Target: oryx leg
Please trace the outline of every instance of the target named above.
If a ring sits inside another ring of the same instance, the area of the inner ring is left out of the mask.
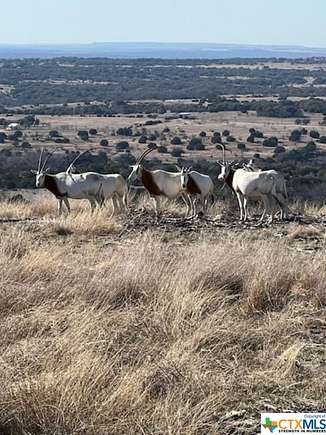
[[[128,212],[128,192],[126,192],[123,196],[122,200],[124,209],[125,209],[125,212]]]
[[[71,211],[70,205],[68,199],[69,198],[64,197],[66,198],[63,198],[63,200],[69,214]]]
[[[271,210],[269,197],[267,195],[263,195],[262,198],[264,206],[264,209],[261,218],[260,217],[259,222],[262,222],[265,218],[268,209],[269,212]],[[273,221],[273,210],[272,213],[272,217],[271,221]]]
[[[59,198],[58,199],[58,213],[60,217],[62,215],[63,205],[63,199]]]
[[[243,221],[244,216],[243,207],[243,197],[241,193],[240,192],[236,192],[236,194],[238,201],[240,212],[240,221]]]
[[[91,210],[93,213],[94,211],[95,210],[97,201],[96,200],[94,197],[89,197],[88,200],[90,202]]]
[[[189,216],[191,214],[193,206],[193,202],[191,196],[185,193],[184,192],[181,196],[183,200],[186,205],[187,209],[186,216]]]
[[[160,213],[161,209],[161,200],[160,196],[153,196],[154,204],[155,216],[158,217]]]

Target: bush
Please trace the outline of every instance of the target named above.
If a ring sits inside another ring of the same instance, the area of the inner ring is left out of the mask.
[[[92,135],[96,135],[97,134],[97,130],[94,128],[93,128],[89,130],[89,134]]]
[[[100,142],[100,146],[105,147],[106,147],[110,144],[109,143],[107,139],[102,139]]]
[[[188,145],[187,146],[187,150],[204,150],[205,148],[204,144],[202,143],[202,139],[198,137],[193,137],[190,141]]]
[[[206,137],[207,135],[205,131],[201,131],[199,134],[200,137]]]
[[[139,138],[138,143],[143,144],[145,144],[147,141],[147,136],[143,135],[142,134]]]
[[[159,153],[168,153],[168,150],[166,146],[161,145],[161,146],[158,147],[157,150]]]
[[[319,138],[319,142],[323,144],[326,144],[326,136],[322,136]]]
[[[237,147],[239,150],[244,150],[242,151],[246,150],[246,144],[244,143],[239,143],[238,142]]]
[[[0,132],[0,143],[4,143],[7,138],[7,136],[4,132]]]
[[[77,134],[80,139],[85,141],[89,140],[89,136],[88,131],[84,130],[79,130]]]
[[[22,141],[21,147],[25,149],[33,148],[32,147],[32,146],[29,142],[25,141],[23,143]]]
[[[274,150],[274,154],[278,154],[283,153],[286,151],[285,147],[281,146],[276,146]]]
[[[51,138],[60,137],[60,133],[56,130],[51,130],[49,133],[49,137]]]
[[[124,136],[131,136],[133,135],[132,128],[133,127],[124,127],[122,128],[118,128],[116,132],[117,135]]]
[[[311,138],[316,139],[318,139],[320,137],[320,133],[319,132],[315,130],[311,130],[309,134]]]
[[[296,142],[300,141],[301,137],[302,134],[300,130],[296,129],[292,131],[289,137],[289,140],[293,142]]]
[[[150,149],[156,149],[158,148],[156,143],[152,142],[151,142],[147,144],[147,148]]]
[[[228,130],[224,130],[222,133],[222,134],[224,137],[228,137],[230,135],[230,131]]]
[[[252,134],[251,133],[247,139],[247,142],[251,143],[255,143],[255,135]]]
[[[126,141],[121,141],[116,144],[116,150],[119,151],[129,150],[129,143]]]
[[[213,144],[222,143],[222,138],[220,134],[216,132],[215,132],[212,138],[211,139],[211,143]]]
[[[227,136],[226,139],[227,142],[235,142],[236,140],[233,136],[229,135],[231,136]]]
[[[181,145],[182,143],[181,139],[179,138],[181,137],[176,136],[171,140],[171,144],[174,145]]]
[[[171,154],[173,157],[177,157],[177,158],[182,156],[183,152],[183,149],[181,148],[174,148],[173,150],[172,148]]]
[[[268,138],[263,141],[263,146],[266,147],[277,147],[278,145],[278,138],[274,136],[269,138]]]
[[[314,141],[309,141],[311,142],[308,142],[306,146],[305,145],[305,149],[309,152],[312,152],[317,150],[317,147]]]

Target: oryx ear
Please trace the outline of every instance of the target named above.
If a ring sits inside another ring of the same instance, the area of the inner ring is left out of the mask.
[[[51,169],[49,167],[45,169],[46,170],[42,172],[47,173],[49,173],[47,172]]]
[[[36,170],[32,170],[31,168],[30,172],[35,175],[39,172]]]
[[[221,166],[222,166],[219,160],[217,160],[216,163]]]

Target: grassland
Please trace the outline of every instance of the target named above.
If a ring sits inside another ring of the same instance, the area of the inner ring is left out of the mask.
[[[219,203],[213,212],[218,224],[205,227],[198,221],[183,230],[183,209],[176,203],[166,205],[165,216],[158,225],[148,214],[151,209],[146,198],[131,208],[129,215],[110,218],[108,209],[91,215],[81,203],[74,204],[74,214],[59,219],[55,215],[55,200],[43,195],[26,204],[2,202],[0,206],[0,299],[1,321],[0,360],[0,434],[16,434],[252,434],[258,432],[260,411],[322,411],[326,405],[325,361],[326,267],[324,225],[291,223],[262,228],[228,226],[225,217],[233,211],[228,205]],[[303,213],[323,217],[324,210],[306,206]],[[138,216],[138,224],[131,229],[130,224]],[[146,207],[147,213],[140,212],[139,207]],[[146,225],[138,225],[146,218]]]

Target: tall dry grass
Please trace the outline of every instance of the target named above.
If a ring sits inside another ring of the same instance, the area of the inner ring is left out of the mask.
[[[99,244],[96,237],[82,243],[74,236],[78,229],[85,234],[92,218],[82,213],[76,220],[54,221],[50,234],[42,226],[39,232],[12,228],[0,232],[0,382],[0,434],[252,434],[257,432],[260,412],[274,410],[322,410],[326,407],[325,352],[326,258],[323,252],[314,256],[289,250],[286,243],[251,239],[247,236],[230,234],[213,242],[202,238],[186,244],[166,243],[164,238],[150,231],[117,244]],[[76,225],[63,243],[59,243],[55,225]],[[102,232],[103,215],[99,215],[90,231],[91,236]]]

